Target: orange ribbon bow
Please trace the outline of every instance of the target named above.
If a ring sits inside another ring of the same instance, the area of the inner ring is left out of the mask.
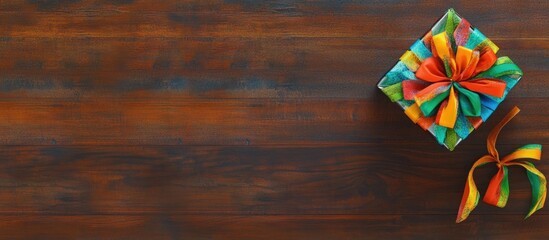
[[[495,147],[497,137],[500,131],[520,110],[518,107],[514,107],[505,117],[490,133],[487,140],[487,145],[489,154],[482,157],[475,162],[469,172],[464,192],[456,220],[457,223],[464,221],[469,215],[472,210],[477,206],[480,195],[475,184],[473,177],[473,173],[476,168],[490,162],[496,163],[499,169],[498,173],[491,179],[485,195],[483,201],[489,204],[502,208],[506,205],[509,193],[508,176],[508,166],[521,166],[526,169],[528,178],[532,187],[532,205],[526,217],[527,218],[535,212],[543,207],[546,199],[546,180],[544,175],[531,163],[525,160],[519,159],[529,159],[540,160],[541,156],[541,145],[537,144],[529,144],[519,148],[507,156],[500,158],[498,152]]]
[[[491,77],[482,77],[481,73],[493,68],[497,61],[497,56],[491,48],[487,47],[482,50],[476,49],[470,49],[464,46],[458,46],[455,54],[447,32],[443,32],[432,36],[431,47],[433,56],[424,60],[415,73],[417,80],[404,80],[402,86],[405,100],[415,100],[424,115],[428,116],[436,113],[436,123],[447,128],[454,128],[460,108],[465,116],[472,117],[481,117],[481,102],[479,93],[497,98],[503,98],[507,85],[504,80]]]

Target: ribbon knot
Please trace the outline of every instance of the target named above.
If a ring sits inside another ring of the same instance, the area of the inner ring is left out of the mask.
[[[526,169],[528,178],[532,188],[532,203],[529,211],[525,218],[527,218],[535,212],[543,207],[546,199],[546,178],[533,164],[523,159],[541,160],[541,144],[528,144],[521,147],[510,154],[500,159],[499,154],[495,146],[498,134],[501,130],[520,110],[518,107],[514,107],[494,129],[490,133],[487,140],[487,146],[489,154],[482,157],[475,162],[469,172],[462,199],[458,212],[456,223],[464,221],[469,215],[472,210],[477,206],[480,195],[473,178],[473,173],[476,168],[490,162],[495,162],[499,170],[491,180],[486,191],[483,201],[491,205],[503,208],[506,204],[509,196],[508,169],[509,166],[520,166]]]

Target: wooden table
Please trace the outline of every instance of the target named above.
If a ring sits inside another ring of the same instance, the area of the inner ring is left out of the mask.
[[[481,203],[465,223],[454,223],[468,169],[477,158],[486,153],[485,140],[490,129],[516,104],[523,110],[504,130],[498,141],[502,154],[526,143],[549,144],[549,111],[547,86],[549,82],[549,3],[545,1],[499,1],[493,4],[474,1],[453,1],[449,4],[426,1],[389,2],[308,0],[293,1],[225,0],[155,1],[133,0],[1,0],[0,13],[0,239],[431,239],[457,238],[538,239],[549,237],[549,213],[545,208],[524,221],[531,199],[531,190],[523,169],[510,168],[511,193],[507,208],[500,209]],[[437,144],[434,138],[413,123],[375,87],[377,82],[399,57],[418,38],[451,6],[502,48],[499,54],[510,56],[525,72],[524,78],[487,122],[452,153]],[[474,175],[482,192],[497,167],[485,166]],[[536,166],[549,175],[549,159],[546,154]]]

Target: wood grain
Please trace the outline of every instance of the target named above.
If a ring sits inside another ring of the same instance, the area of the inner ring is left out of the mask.
[[[377,97],[368,100],[326,99],[229,99],[187,100],[174,97],[152,98],[95,99],[91,98],[47,99],[24,98],[0,101],[2,112],[0,116],[0,141],[6,145],[103,145],[107,144],[126,145],[278,145],[342,144],[373,143],[377,142],[405,144],[414,139],[433,144],[432,149],[442,149],[431,135],[412,123],[397,105],[389,101],[378,89],[373,89]],[[548,133],[538,130],[549,127],[547,120],[549,108],[541,107],[548,105],[543,98],[517,98],[505,102],[499,107],[503,110],[496,113],[462,144],[485,145],[485,138],[490,130],[503,115],[515,105],[519,105],[524,112],[508,126],[499,140],[505,143],[524,144],[530,142],[547,143]]]
[[[74,38],[7,38],[0,43],[0,67],[3,77],[0,81],[1,98],[28,97],[128,97],[133,100],[143,96],[163,96],[170,95],[180,98],[284,98],[333,98],[370,99],[379,92],[374,88],[377,82],[409,46],[413,39],[388,39],[384,40],[363,38],[262,38],[258,39],[232,38],[191,39],[183,38],[93,38],[78,37]],[[524,80],[513,91],[514,96],[527,97],[547,97],[547,91],[542,90],[548,81],[543,70],[547,63],[549,41],[545,39],[504,39],[496,42],[502,49],[500,54],[510,56],[525,72]]]
[[[500,209],[481,203],[465,223],[454,223],[467,172],[473,161],[486,153],[485,141],[489,131],[515,104],[523,110],[503,131],[497,142],[502,155],[526,143],[549,144],[548,76],[549,52],[549,2],[501,0],[482,4],[477,1],[342,1],[308,0],[289,1],[211,0],[157,1],[135,0],[4,0],[0,2],[0,239],[444,239],[547,239],[548,212],[543,208],[528,220],[523,221],[531,200],[530,186],[523,169],[510,168],[510,198],[506,208]],[[414,124],[375,87],[406,49],[420,36],[451,6],[500,47],[499,55],[508,55],[526,74],[493,116],[452,152],[437,145],[433,137]],[[487,165],[474,174],[482,193],[497,168]],[[545,155],[537,165],[542,172],[549,173],[549,160]]]
[[[516,234],[529,239],[544,239],[549,233],[545,226],[549,216],[545,215],[525,221],[518,215],[503,215],[481,216],[476,220],[465,222],[461,224],[446,224],[454,220],[453,216],[443,215],[321,215],[240,216],[212,215],[202,214],[200,215],[120,215],[110,216],[98,215],[76,216],[11,216],[0,218],[0,237],[12,239],[27,239],[31,238],[48,239],[186,239],[319,239],[438,239],[450,236],[461,239],[511,239]],[[13,229],[25,229],[24,233]]]
[[[381,1],[374,2],[366,1],[328,1],[324,0],[291,2],[283,1],[218,0],[198,1],[167,1],[163,4],[149,1],[129,1],[109,0],[105,1],[57,0],[15,0],[3,4],[2,25],[0,29],[6,36],[47,37],[89,36],[94,37],[148,37],[152,36],[175,37],[187,36],[200,37],[354,37],[364,36],[384,38],[391,37],[400,37],[416,38],[427,30],[450,6],[444,3],[422,2],[411,1],[403,4],[388,4]],[[547,15],[545,9],[548,4],[544,2],[528,1],[519,2],[508,0],[489,8],[479,7],[477,3],[456,1],[454,6],[476,26],[491,26],[482,31],[490,36],[529,38],[532,32],[539,33],[536,37],[547,37],[546,29]],[[402,24],[402,19],[415,19],[415,24]],[[530,19],[527,25],[515,23],[520,19]]]
[[[376,144],[349,146],[272,147],[198,146],[100,146],[92,148],[85,146],[72,147],[49,146],[38,147],[32,146],[6,147],[0,149],[0,156],[6,160],[0,163],[0,214],[33,213],[86,215],[91,214],[146,214],[160,212],[183,214],[274,214],[278,215],[287,214],[456,214],[467,171],[471,165],[469,161],[485,154],[485,146],[475,145],[465,146],[449,156],[444,149],[432,152],[432,144],[408,144],[392,152],[398,145]],[[511,195],[507,208],[501,209],[481,204],[475,214],[526,214],[531,194],[528,181],[523,169],[511,168]],[[476,178],[480,188],[484,189],[497,168],[493,165],[488,165],[476,171]],[[541,171],[549,171],[549,164],[542,160],[538,166]],[[500,149],[503,154],[516,146],[502,145]],[[546,214],[543,208],[538,214]]]

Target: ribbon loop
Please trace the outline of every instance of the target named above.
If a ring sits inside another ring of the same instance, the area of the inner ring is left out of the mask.
[[[458,223],[465,220],[476,206],[477,206],[480,195],[475,183],[473,177],[474,170],[478,167],[490,162],[495,162],[495,159],[489,155],[485,155],[476,161],[473,165],[468,174],[467,181],[465,185],[464,193],[462,199],[458,212],[458,215],[456,221]]]
[[[517,149],[512,153],[504,157],[501,161],[504,162],[509,162],[518,159],[524,159],[526,158],[536,160],[540,160],[541,158],[541,150],[542,148],[540,144],[528,144]]]
[[[456,223],[464,221],[469,215],[472,210],[477,206],[480,196],[473,178],[473,173],[476,168],[490,162],[495,162],[499,168],[498,172],[491,180],[485,194],[483,201],[489,204],[502,208],[506,205],[509,195],[508,172],[508,166],[520,166],[526,169],[527,173],[532,189],[532,204],[526,218],[530,216],[536,211],[543,207],[546,199],[546,178],[533,164],[527,161],[518,159],[526,159],[541,160],[541,145],[537,144],[529,144],[519,148],[510,154],[500,159],[497,149],[495,147],[497,137],[502,128],[520,111],[518,107],[514,107],[494,128],[490,133],[487,140],[487,146],[489,154],[482,157],[475,162],[469,172],[462,199],[458,212]]]

